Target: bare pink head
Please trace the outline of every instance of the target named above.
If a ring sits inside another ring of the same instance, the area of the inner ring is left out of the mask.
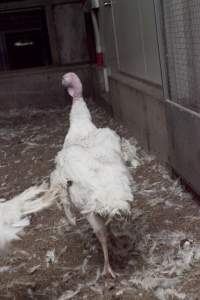
[[[78,76],[74,73],[69,72],[71,73],[66,73],[63,77],[62,81],[62,85],[67,88],[67,90],[70,96],[75,99],[83,97],[82,96],[82,84]]]

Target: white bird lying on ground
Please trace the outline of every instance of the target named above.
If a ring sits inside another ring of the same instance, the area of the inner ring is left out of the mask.
[[[70,210],[71,205],[75,206],[87,219],[94,231],[102,247],[104,258],[104,266],[103,275],[109,274],[113,277],[116,277],[110,265],[107,246],[107,240],[106,227],[102,217],[108,217],[109,219],[116,215],[126,214],[130,213],[130,204],[133,200],[133,197],[130,185],[131,180],[129,172],[124,162],[122,157],[120,137],[115,132],[108,128],[98,128],[92,123],[91,116],[82,95],[82,85],[80,80],[75,73],[69,73],[63,76],[62,85],[67,88],[69,95],[73,98],[73,102],[70,114],[70,127],[65,139],[63,147],[55,159],[56,167],[51,176],[51,189],[59,190],[59,196],[64,206],[65,212],[71,223],[75,225],[75,219]]]
[[[51,205],[51,203],[55,200],[56,196],[55,192],[48,191],[46,185],[42,185],[40,186],[35,186],[31,187],[20,194],[16,196],[12,199],[8,201],[4,199],[0,199],[0,252],[5,250],[5,248],[9,245],[11,241],[19,239],[19,235],[25,227],[29,225],[30,221],[28,217],[29,214],[37,212]]]

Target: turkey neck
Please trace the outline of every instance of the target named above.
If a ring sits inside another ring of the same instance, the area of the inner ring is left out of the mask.
[[[83,137],[87,136],[96,128],[92,122],[92,120],[91,115],[83,98],[84,97],[81,97],[77,98],[73,98],[73,101],[70,114],[70,130],[76,132],[76,133],[79,132],[79,137],[80,135]]]
[[[77,122],[80,120],[91,121],[91,116],[86,104],[83,98],[84,97],[76,97],[78,98],[73,98],[73,101],[70,114],[70,123]]]

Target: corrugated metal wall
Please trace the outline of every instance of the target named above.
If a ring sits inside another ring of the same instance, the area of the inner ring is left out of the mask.
[[[159,57],[155,19],[154,2],[153,0],[111,0],[112,5],[103,8],[103,3],[106,2],[102,0],[103,28],[104,38],[106,51],[105,52],[107,60],[106,61],[108,66],[110,66],[116,70],[128,75],[142,79],[159,84],[161,84],[161,75]],[[114,32],[111,32],[111,28],[114,28]]]

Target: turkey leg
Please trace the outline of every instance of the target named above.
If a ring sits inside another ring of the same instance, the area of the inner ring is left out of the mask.
[[[98,216],[94,214],[90,214],[86,216],[89,223],[93,229],[101,245],[103,251],[104,259],[104,264],[103,275],[111,275],[114,279],[116,276],[112,269],[110,265],[108,253],[107,240],[107,234],[105,225],[102,219]]]

